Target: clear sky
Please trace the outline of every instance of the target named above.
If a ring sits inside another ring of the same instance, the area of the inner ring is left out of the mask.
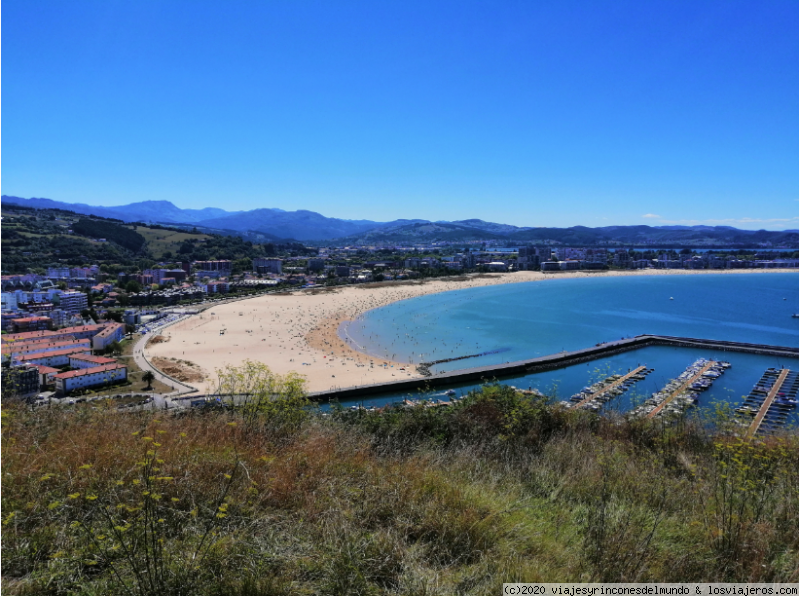
[[[701,223],[772,229],[799,228],[799,2],[795,0],[756,2],[676,0],[548,1],[277,1],[82,1],[4,0],[2,4],[2,193],[108,206],[143,200],[169,200],[181,207],[310,209],[332,217],[386,221],[398,218],[449,220],[472,218],[529,226]]]

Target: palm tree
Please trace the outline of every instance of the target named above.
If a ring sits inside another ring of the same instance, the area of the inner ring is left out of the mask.
[[[155,376],[153,372],[148,370],[144,374],[142,378],[148,384],[146,389],[149,390],[151,389],[153,380],[155,379]]]

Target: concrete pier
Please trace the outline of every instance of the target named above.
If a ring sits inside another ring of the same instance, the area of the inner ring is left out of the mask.
[[[774,384],[768,393],[756,416],[746,433],[746,438],[753,438],[758,431],[775,398],[780,391],[788,375],[791,371],[788,369],[783,369],[779,374]]]
[[[645,370],[646,370],[646,366],[640,366],[613,382],[604,387],[596,393],[588,396],[571,407],[576,409],[580,408],[611,391],[613,389],[621,385],[627,380]]]
[[[662,410],[678,396],[682,394],[707,371],[712,367],[718,365],[719,363],[715,361],[710,361],[675,390],[662,402],[649,413],[646,417],[651,419],[658,415]]]
[[[717,351],[729,351],[789,358],[799,358],[799,347],[786,347],[707,339],[652,335],[642,335],[632,338],[622,339],[579,350],[555,354],[532,359],[434,374],[428,377],[409,379],[392,382],[351,387],[309,394],[311,399],[324,402],[333,399],[347,399],[371,396],[382,393],[409,392],[471,382],[476,383],[487,382],[506,377],[519,376],[563,368],[629,351],[651,346],[662,346],[696,348]]]

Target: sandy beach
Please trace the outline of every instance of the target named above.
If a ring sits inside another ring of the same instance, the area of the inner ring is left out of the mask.
[[[756,275],[789,271],[784,269],[723,270],[683,270],[610,271],[601,273],[574,272],[551,274],[529,271],[461,276],[457,280],[449,279],[345,286],[302,290],[279,295],[268,295],[212,306],[201,313],[168,328],[163,333],[165,341],[149,344],[146,350],[147,358],[162,357],[188,361],[200,367],[206,376],[206,381],[190,383],[203,392],[215,390],[215,370],[230,365],[237,366],[247,359],[263,362],[279,375],[294,371],[307,378],[307,390],[312,392],[398,380],[419,375],[411,364],[381,360],[355,350],[338,335],[341,323],[354,320],[365,312],[397,301],[424,295],[482,286],[558,279],[617,276],[684,275],[718,274],[731,275]]]

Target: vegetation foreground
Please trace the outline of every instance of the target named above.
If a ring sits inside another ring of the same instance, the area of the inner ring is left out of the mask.
[[[109,409],[39,409],[5,406],[2,421],[2,589],[5,594],[197,594],[220,595],[314,594],[495,594],[503,581],[799,581],[799,441],[794,435],[747,443],[722,430],[710,435],[697,420],[671,427],[603,418],[567,410],[501,385],[489,385],[452,407],[395,409],[378,412],[340,410],[324,415],[307,406],[298,379],[276,379],[262,366],[228,373],[221,386],[245,383],[255,392],[252,401],[239,408],[175,414],[145,412],[123,415]]]

